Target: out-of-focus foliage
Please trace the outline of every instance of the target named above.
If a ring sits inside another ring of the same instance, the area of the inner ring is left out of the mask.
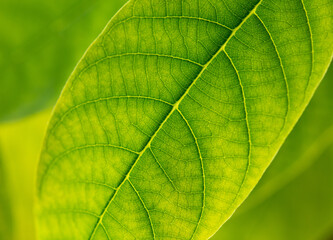
[[[333,68],[332,65],[309,106],[267,171],[253,192],[235,214],[219,231],[211,240],[228,240],[232,239],[243,240],[299,240],[329,240],[333,235],[333,151]]]
[[[0,100],[0,121],[17,118],[52,104],[55,100],[73,68],[88,46],[97,36],[114,13],[124,4],[126,0],[96,0],[92,1],[86,0],[0,0],[0,69],[1,73]]]
[[[26,118],[19,121],[0,125],[0,146],[1,152],[0,167],[6,174],[0,176],[1,179],[4,175],[6,178],[1,180],[1,184],[0,193],[4,183],[7,187],[7,195],[3,197],[2,192],[0,195],[0,218],[0,240],[30,240],[35,239],[33,205],[34,200],[35,180],[36,168],[42,141],[45,131],[47,121],[50,115],[50,111],[46,111]],[[3,214],[2,209],[5,209],[6,216]]]
[[[7,169],[5,169],[3,156],[2,156],[0,151],[0,239],[12,239],[12,218],[11,207],[12,209],[11,200],[9,194],[8,184]]]

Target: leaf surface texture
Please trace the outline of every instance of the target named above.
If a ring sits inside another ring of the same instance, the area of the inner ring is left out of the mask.
[[[332,1],[278,1],[266,0],[216,1],[210,0],[186,1],[138,0],[128,2],[120,12],[112,19],[103,32],[91,46],[72,74],[59,100],[49,126],[39,168],[38,185],[40,239],[47,239],[51,236],[60,239],[206,239],[213,235],[243,201],[256,184],[302,113],[319,83],[331,59],[332,53]]]
[[[296,239],[309,240],[328,239],[332,236],[333,218],[333,192],[328,190],[333,188],[333,178],[332,174],[333,168],[333,117],[332,113],[333,105],[332,97],[333,81],[333,70],[332,65],[303,115],[284,144],[276,157],[250,195],[233,216],[211,239],[216,240],[232,239],[243,240],[281,240],[292,240]],[[242,231],[238,230],[242,225]]]

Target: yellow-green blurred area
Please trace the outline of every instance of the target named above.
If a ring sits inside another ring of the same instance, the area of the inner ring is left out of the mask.
[[[0,87],[0,240],[28,240],[35,239],[34,215],[35,183],[36,167],[45,129],[53,106],[66,80],[85,50],[119,8],[124,4],[125,0],[104,1],[68,0],[47,1],[35,0],[0,0],[0,68],[1,72]],[[233,216],[211,239],[218,240],[333,240],[333,68],[332,65],[304,114],[257,186],[249,197]]]

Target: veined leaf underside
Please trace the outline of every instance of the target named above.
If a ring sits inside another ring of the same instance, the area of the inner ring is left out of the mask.
[[[315,38],[311,24],[311,16],[305,1],[239,1],[152,1],[131,1],[121,10],[87,52],[72,75],[60,99],[50,124],[39,170],[40,221],[42,225],[55,224],[56,228],[42,231],[41,236],[47,236],[58,228],[63,229],[61,233],[53,232],[58,236],[82,239],[161,239],[204,239],[210,236],[225,222],[253,188],[302,112],[319,81],[324,69],[315,66]],[[79,226],[90,226],[83,231]]]

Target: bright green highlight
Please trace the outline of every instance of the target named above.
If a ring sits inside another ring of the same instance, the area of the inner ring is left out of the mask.
[[[244,200],[259,180],[307,105],[331,60],[333,43],[331,27],[331,1],[274,1],[270,0],[234,1],[186,1],[138,0],[129,2],[112,20],[100,36],[91,46],[72,74],[59,100],[50,123],[41,157],[38,176],[39,219],[39,239],[206,239],[213,235]]]
[[[36,239],[35,228],[35,211],[34,213],[36,172],[38,160],[43,138],[51,111],[47,110],[30,116],[15,122],[3,123],[0,126],[0,182],[1,186],[0,191],[0,239],[9,240],[32,240]]]

